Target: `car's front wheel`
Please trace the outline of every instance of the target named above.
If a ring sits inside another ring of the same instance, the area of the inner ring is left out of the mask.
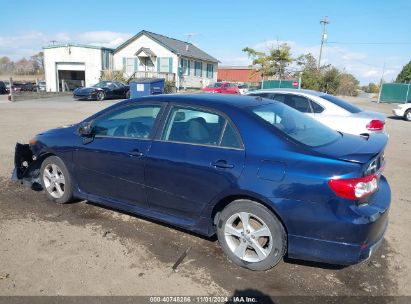
[[[50,156],[44,160],[41,166],[40,172],[41,176],[41,182],[42,186],[45,191],[47,197],[54,202],[62,204],[70,202],[73,199],[72,184],[71,178],[68,171],[66,167],[61,159],[55,156]]]
[[[99,91],[98,93],[97,91],[96,99],[99,101],[103,101],[105,98],[105,93],[103,91]]]
[[[220,245],[228,257],[236,264],[242,267],[252,270],[267,270],[273,267],[281,261],[286,251],[286,234],[282,224],[276,216],[267,208],[259,203],[248,200],[236,200],[228,205],[221,213],[217,225],[217,234]]]
[[[125,95],[126,100],[127,99],[130,99],[130,91],[127,91]]]
[[[411,121],[411,109],[409,109],[405,112],[404,116],[404,119],[407,121]]]

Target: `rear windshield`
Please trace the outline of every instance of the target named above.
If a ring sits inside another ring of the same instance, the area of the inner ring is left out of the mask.
[[[275,102],[273,103],[265,104],[250,108],[252,112],[269,123],[287,136],[302,144],[312,147],[316,147],[325,145],[335,141],[336,140],[341,137],[341,134],[318,122],[309,116],[298,111],[279,102]]]
[[[222,86],[222,83],[216,83],[208,85],[208,87],[212,88],[215,87],[213,88],[218,88]]]
[[[331,95],[325,94],[320,96],[318,96],[342,108],[346,110],[351,113],[358,113],[362,111],[363,110],[359,108],[342,99],[336,97]]]

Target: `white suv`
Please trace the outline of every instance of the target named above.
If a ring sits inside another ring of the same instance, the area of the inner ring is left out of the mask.
[[[393,109],[393,114],[398,117],[402,117],[403,119],[407,121],[411,121],[411,101],[410,99],[407,103],[398,105],[397,107]]]

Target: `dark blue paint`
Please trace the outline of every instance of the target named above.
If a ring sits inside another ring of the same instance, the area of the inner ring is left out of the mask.
[[[65,162],[74,180],[75,196],[172,224],[205,235],[214,235],[213,216],[217,205],[226,198],[237,197],[251,198],[264,204],[278,216],[284,225],[288,235],[288,257],[340,264],[351,264],[367,258],[371,250],[380,243],[387,225],[390,200],[390,189],[385,177],[380,177],[380,189],[368,198],[365,205],[335,195],[326,182],[331,178],[337,176],[348,178],[362,176],[370,160],[384,149],[387,139],[379,135],[373,135],[368,139],[344,134],[338,141],[319,148],[309,148],[291,141],[265,124],[244,108],[260,103],[273,102],[246,97],[198,94],[194,95],[160,95],[125,101],[102,111],[85,120],[90,121],[102,114],[127,104],[161,102],[164,110],[172,104],[202,106],[224,113],[231,119],[241,135],[245,149],[234,149],[166,142],[159,140],[167,111],[161,111],[151,139],[143,140],[120,138],[96,138],[91,142],[84,145],[83,138],[77,133],[78,125],[48,131],[37,136],[38,142],[32,149],[35,155],[50,153],[57,155]],[[211,164],[221,160],[233,166],[228,168],[219,168]],[[141,151],[143,156],[130,155],[133,150]]]

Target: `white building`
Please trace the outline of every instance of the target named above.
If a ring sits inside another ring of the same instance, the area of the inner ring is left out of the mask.
[[[104,70],[115,70],[122,71],[126,79],[143,78],[163,78],[174,81],[179,88],[200,88],[217,80],[217,72],[218,60],[191,44],[186,42],[143,30],[119,46],[115,49],[84,45],[69,44],[44,47],[45,74],[47,85],[47,91],[56,92],[83,85],[90,86],[98,82]]]

